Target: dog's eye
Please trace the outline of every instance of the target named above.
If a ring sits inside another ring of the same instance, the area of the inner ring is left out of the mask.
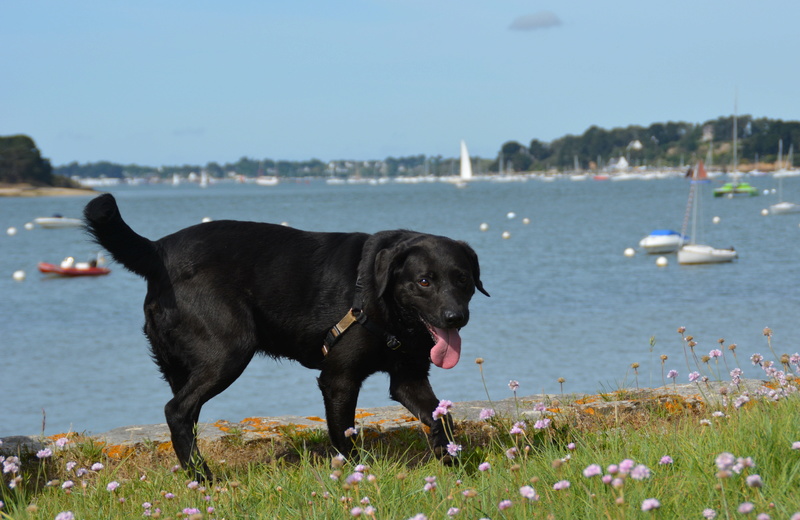
[[[462,273],[463,274],[458,275],[457,280],[459,283],[463,284],[467,283],[467,282],[469,278],[467,275]]]
[[[425,278],[423,278],[418,281],[418,284],[423,287],[429,287],[431,284],[429,280]]]

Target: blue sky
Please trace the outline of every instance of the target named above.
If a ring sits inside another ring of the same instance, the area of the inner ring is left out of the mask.
[[[235,162],[242,156],[288,160],[379,159],[419,154],[457,156],[460,139],[465,139],[473,156],[495,157],[504,141],[549,141],[567,134],[582,134],[591,124],[606,128],[671,121],[701,122],[732,113],[737,90],[739,113],[786,120],[800,120],[800,68],[798,64],[800,5],[799,1],[677,0],[668,2],[583,0],[554,2],[503,0],[296,0],[289,2],[254,0],[209,1],[205,0],[39,0],[3,3],[0,14],[0,135],[28,134],[54,165],[105,160],[154,166]]]

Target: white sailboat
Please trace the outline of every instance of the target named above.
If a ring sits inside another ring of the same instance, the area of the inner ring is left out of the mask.
[[[773,174],[773,178],[778,178],[778,190],[779,202],[769,207],[769,212],[774,215],[789,214],[800,213],[800,204],[784,201],[782,193],[783,178],[793,176],[795,171],[791,167],[793,151],[793,145],[790,145],[789,156],[789,169],[786,168],[782,161],[782,140],[779,140],[779,146],[778,165],[780,169]]]
[[[733,248],[727,249],[718,249],[708,245],[694,243],[697,235],[697,222],[701,187],[703,183],[702,179],[705,172],[701,161],[693,172],[690,188],[690,192],[681,235],[685,235],[689,217],[691,213],[692,228],[690,242],[681,246],[677,253],[678,264],[685,265],[730,262],[737,258],[738,254]]]
[[[460,148],[460,181],[464,183],[471,181],[473,177],[472,166],[471,160],[465,141],[461,139]]]

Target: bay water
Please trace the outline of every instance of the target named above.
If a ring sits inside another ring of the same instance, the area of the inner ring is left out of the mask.
[[[702,195],[699,238],[706,244],[736,248],[741,258],[731,264],[680,267],[672,254],[667,267],[657,268],[654,256],[639,251],[632,259],[622,253],[655,228],[681,229],[689,190],[686,180],[676,179],[615,182],[583,181],[474,182],[462,190],[446,183],[363,185],[329,185],[319,180],[271,187],[221,183],[202,189],[195,185],[151,185],[111,187],[126,221],[140,234],[155,239],[207,218],[283,222],[300,229],[319,231],[367,231],[406,228],[467,240],[479,254],[483,283],[492,298],[476,293],[471,304],[471,321],[462,331],[462,361],[452,370],[431,369],[432,385],[440,398],[455,401],[511,396],[508,380],[519,380],[519,393],[595,392],[663,384],[661,354],[668,355],[663,371],[678,370],[678,383],[689,380],[679,326],[695,337],[699,356],[723,344],[737,343],[737,360],[724,347],[726,363],[710,364],[725,380],[729,369],[739,365],[752,378],[762,374],[748,362],[752,353],[770,354],[763,328],[773,328],[772,344],[778,353],[800,351],[799,215],[763,216],[761,210],[778,201],[776,194],[733,200],[712,198],[710,186]],[[68,255],[84,261],[98,251],[81,229],[23,229],[26,222],[56,213],[79,218],[88,197],[45,197],[41,198],[0,198],[0,421],[0,436],[71,431],[99,433],[120,426],[163,422],[163,407],[172,395],[153,363],[142,331],[145,282],[112,262],[112,273],[105,277],[66,279],[45,277],[36,271],[37,261],[58,263]],[[291,414],[323,417],[324,411],[314,372],[289,361],[256,358],[238,381],[204,406],[201,421]],[[367,380],[360,395],[359,407],[390,405],[387,376],[378,373]],[[783,198],[800,202],[800,179],[784,179]],[[759,189],[774,189],[778,182],[768,177],[752,180]],[[11,279],[17,269],[27,272],[25,282]],[[475,358],[482,357],[486,390]],[[19,230],[13,237],[4,231],[12,225]],[[640,362],[637,376],[629,366]]]

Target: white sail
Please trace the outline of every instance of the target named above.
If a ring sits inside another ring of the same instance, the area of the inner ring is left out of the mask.
[[[472,166],[470,157],[465,143],[462,139],[461,143],[460,162],[460,179],[463,181],[468,181],[472,179]]]

